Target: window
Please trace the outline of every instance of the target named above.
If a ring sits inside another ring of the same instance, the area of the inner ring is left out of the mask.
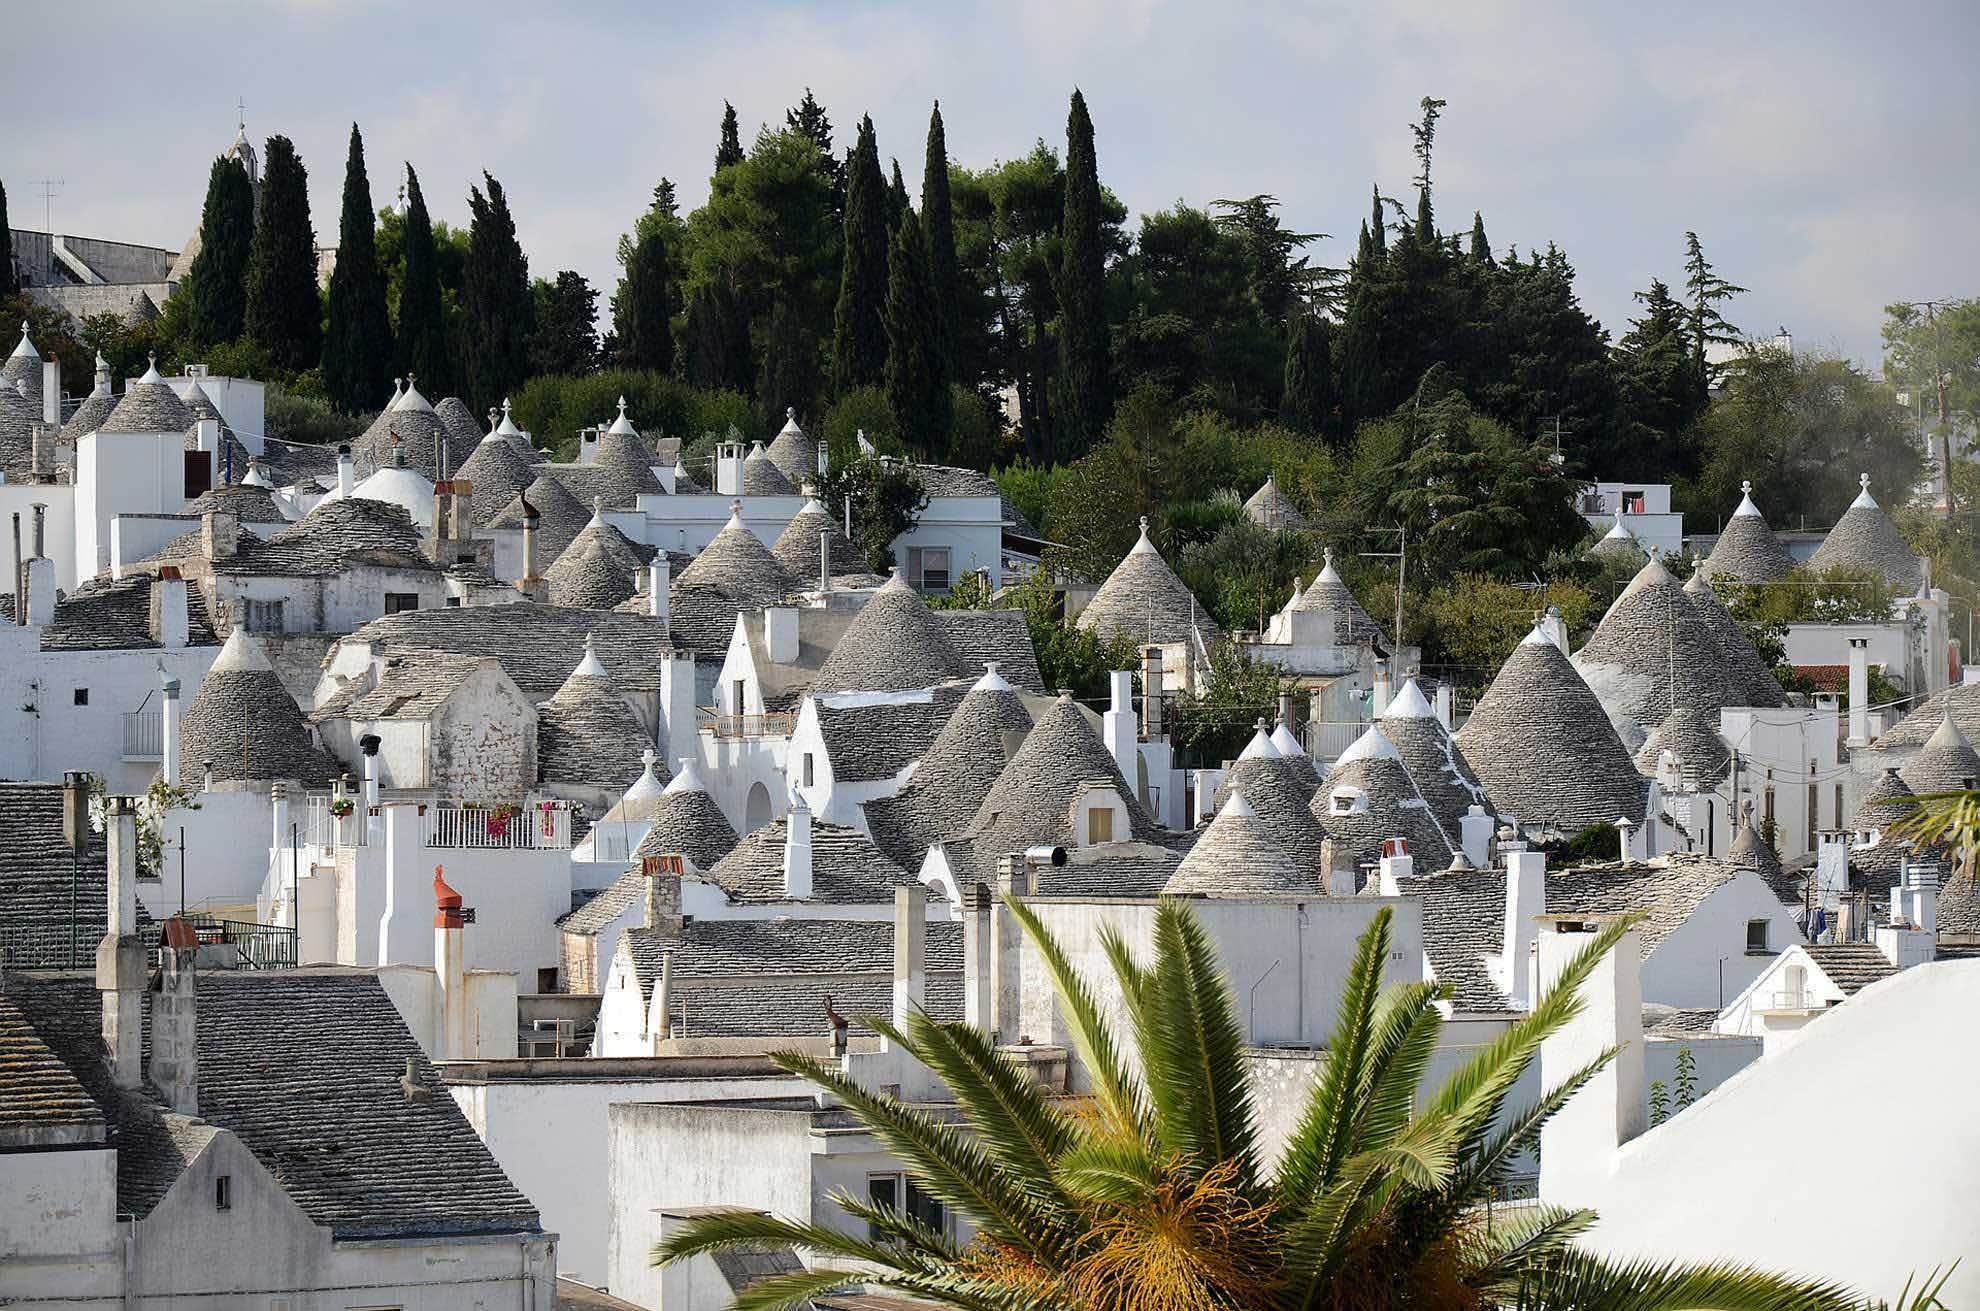
[[[814,754],[806,751],[802,758],[802,785],[806,787],[814,786]]]
[[[951,552],[949,547],[908,547],[908,572],[910,580],[923,591],[947,591],[951,585]]]
[[[1113,841],[1113,824],[1114,814],[1111,807],[1091,807],[1088,811],[1088,844],[1099,844]]]
[[[537,971],[537,992],[546,994],[559,992],[559,969],[555,967],[539,967]]]
[[[73,693],[73,704],[80,707],[90,705],[90,695],[88,687],[76,687]]]
[[[1746,922],[1746,951],[1750,954],[1770,954],[1769,942],[1770,932],[1770,922],[1765,919],[1753,919]]]
[[[183,487],[185,499],[191,500],[211,490],[213,483],[213,456],[210,452],[194,450],[183,452]]]
[[[408,592],[385,592],[384,597],[384,614],[388,616],[407,611],[420,609],[420,599],[418,593]]]
[[[924,1193],[914,1181],[901,1175],[869,1175],[868,1198],[874,1205],[905,1211],[908,1216],[940,1234],[948,1234],[946,1209],[940,1202]],[[869,1228],[869,1236],[876,1241],[885,1241],[885,1236]]]
[[[739,716],[745,714],[746,700],[746,682],[742,679],[735,679],[733,683],[733,695],[732,714]]]
[[[263,600],[247,599],[242,605],[244,623],[249,633],[280,633],[285,631],[285,599]]]
[[[224,1211],[231,1209],[231,1175],[220,1175],[215,1178],[214,1185],[214,1197],[216,1210]]]

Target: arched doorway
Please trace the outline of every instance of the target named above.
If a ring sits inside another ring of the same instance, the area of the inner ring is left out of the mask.
[[[760,781],[753,785],[747,797],[745,813],[745,831],[752,831],[769,823],[772,818],[772,805],[770,795],[765,785]]]

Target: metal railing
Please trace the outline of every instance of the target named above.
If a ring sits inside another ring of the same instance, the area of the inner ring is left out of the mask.
[[[425,816],[425,844],[428,848],[507,850],[568,850],[571,845],[571,809],[567,802],[531,802],[518,807],[428,806]]]
[[[317,794],[306,797],[299,837],[304,844],[325,847],[368,845],[369,814],[375,814],[376,810],[368,811],[359,798],[348,796],[338,798],[330,794]],[[341,816],[334,813],[331,806],[340,800],[351,805],[350,813]]]
[[[1782,1012],[1814,1011],[1825,1008],[1825,1003],[1812,992],[1804,988],[1799,990],[1784,990],[1762,995],[1757,1009],[1761,1011]]]
[[[140,710],[123,713],[122,718],[123,741],[122,760],[136,762],[163,760],[163,722],[160,712]]]
[[[257,969],[292,968],[297,964],[296,934],[292,927],[224,919],[194,913],[183,917],[191,927],[200,946],[223,945],[235,948],[240,966]],[[162,945],[163,923],[148,925],[144,938],[147,952],[155,965]]]
[[[794,716],[787,712],[729,715],[712,712],[704,708],[700,712],[699,728],[712,732],[717,738],[749,738],[779,736],[789,737],[794,724]]]
[[[1309,721],[1302,727],[1301,737],[1310,755],[1318,761],[1332,761],[1346,751],[1371,725],[1371,721]]]

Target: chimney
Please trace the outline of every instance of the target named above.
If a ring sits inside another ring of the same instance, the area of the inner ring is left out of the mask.
[[[1549,605],[1538,624],[1541,631],[1564,655],[1569,653],[1569,639],[1565,622],[1558,605]]]
[[[1391,699],[1391,673],[1388,661],[1384,659],[1376,662],[1372,680],[1372,690],[1370,700],[1370,714],[1372,719],[1378,719],[1385,713]]]
[[[1329,896],[1352,897],[1358,893],[1359,875],[1352,846],[1327,836],[1321,843],[1321,862],[1326,876],[1326,890]]]
[[[1102,737],[1128,787],[1142,794],[1146,791],[1137,787],[1139,768],[1136,719],[1133,689],[1133,670],[1114,670],[1109,673],[1110,700],[1108,709],[1103,713]],[[1147,796],[1140,795],[1141,802],[1147,804]]]
[[[1482,805],[1472,804],[1460,819],[1460,848],[1467,859],[1475,869],[1485,869],[1491,862],[1491,845],[1495,829],[1495,822]]]
[[[661,549],[648,567],[648,615],[667,624],[670,620],[671,596],[671,567],[669,558],[665,551]]]
[[[662,654],[660,661],[661,708],[664,725],[663,743],[667,757],[676,759],[699,755],[696,715],[696,683],[695,658],[692,651]]]
[[[211,561],[230,559],[236,555],[240,530],[238,516],[231,512],[214,510],[205,512],[202,516],[202,539],[205,557]]]
[[[1638,933],[1631,929],[1595,967],[1581,987],[1582,1013],[1541,1045],[1541,1087],[1558,1087],[1613,1046],[1618,1054],[1555,1113],[1542,1129],[1540,1194],[1557,1206],[1576,1207],[1600,1202],[1619,1147],[1647,1128],[1647,1095],[1641,1013],[1641,951]],[[1529,995],[1542,996],[1600,925],[1583,917],[1549,914],[1540,919],[1534,954],[1535,981]]]
[[[1407,839],[1398,836],[1382,840],[1378,872],[1380,895],[1386,897],[1402,896],[1401,880],[1413,875],[1413,858],[1409,852]]]
[[[61,407],[62,392],[61,383],[62,370],[59,358],[52,356],[42,364],[42,422],[52,430],[58,430],[62,424]]]
[[[1498,983],[1518,1011],[1530,1010],[1535,1000],[1531,990],[1532,981],[1530,963],[1533,945],[1538,933],[1538,917],[1546,913],[1546,853],[1527,849],[1525,843],[1516,839],[1504,844],[1505,898],[1502,953],[1496,973]]]
[[[379,776],[379,753],[382,739],[376,734],[365,734],[360,737],[359,744],[362,759],[364,816],[367,823],[371,808],[379,804],[380,781]]]
[[[798,901],[809,900],[813,893],[812,815],[803,797],[795,797],[786,818],[786,837],[784,859],[784,892],[787,900]]]
[[[995,899],[988,887],[979,882],[969,884],[963,891],[962,921],[963,935],[964,1023],[981,1030],[990,1028],[995,979],[992,967],[992,938],[995,928]]]
[[[654,990],[647,1022],[648,1037],[655,1045],[653,1054],[659,1054],[657,1044],[671,1039],[672,982],[671,977],[671,966],[672,950],[663,949],[660,975]]]
[[[107,874],[106,931],[96,951],[96,979],[101,998],[101,1034],[116,1086],[135,1089],[142,1083],[143,995],[146,984],[146,955],[137,933],[135,802],[128,796],[111,796],[106,799]],[[87,774],[73,772],[65,776],[65,814],[80,808],[80,821],[70,842],[72,852],[87,845]]]
[[[40,559],[46,556],[46,537],[45,530],[47,506],[45,502],[34,502],[31,507],[34,515],[33,534],[33,558]]]
[[[348,499],[353,495],[355,482],[352,452],[349,444],[340,444],[337,448],[337,495],[339,499]]]
[[[771,606],[763,610],[763,636],[767,660],[775,664],[794,664],[799,656],[799,612],[795,607]]]
[[[893,999],[892,1019],[895,1026],[904,1029],[911,1014],[923,1008],[925,996],[926,887],[916,882],[895,888]]]
[[[180,680],[164,672],[161,665],[161,759],[163,777],[167,787],[179,787],[180,775],[179,749],[180,745]]]
[[[1163,677],[1162,648],[1158,645],[1150,645],[1142,648],[1143,700],[1142,733],[1145,740],[1155,742],[1165,740],[1163,717]]]
[[[714,466],[715,484],[713,491],[718,495],[734,497],[742,493],[741,471],[746,449],[738,442],[724,442],[717,445]]]
[[[685,866],[684,858],[676,853],[641,857],[641,871],[645,880],[643,926],[668,938],[679,937],[683,927],[681,904],[681,882]]]
[[[27,622],[26,605],[26,573],[22,549],[21,526],[21,513],[17,510],[12,513],[14,569],[14,623],[19,626],[25,626]]]
[[[521,495],[522,517],[522,569],[516,587],[530,600],[541,601],[546,593],[545,583],[537,574],[537,536],[540,513],[527,499],[526,493]]]
[[[1453,711],[1453,688],[1448,682],[1440,682],[1435,689],[1434,698],[1434,708],[1436,718],[1446,731],[1452,731]]]
[[[168,1106],[183,1115],[198,1116],[197,1006],[196,939],[187,923],[175,918],[165,923],[157,992],[152,1004],[152,1052],[149,1075]]]
[[[450,494],[448,483],[441,481],[433,484],[433,503],[432,540],[435,547],[448,539],[448,509]],[[436,559],[439,555],[436,548]]]
[[[1869,743],[1869,696],[1867,638],[1853,637],[1848,639],[1849,649],[1848,680],[1849,720],[1849,734],[1845,745],[1852,749],[1867,747]]]
[[[438,1047],[441,1059],[465,1059],[468,1054],[468,1031],[464,952],[464,925],[466,921],[461,896],[444,881],[443,866],[435,865],[433,885],[436,907],[434,922],[434,960],[441,1005],[441,1022]]]
[[[819,531],[820,547],[819,588],[820,593],[828,593],[832,590],[831,571],[831,545],[833,530],[828,527]]]
[[[53,621],[56,602],[55,562],[42,555],[28,561],[26,566],[28,623],[32,626],[45,626]]]
[[[188,584],[177,565],[161,565],[152,583],[149,605],[148,627],[151,637],[162,649],[183,649],[189,642],[189,605]]]
[[[201,419],[196,421],[194,432],[197,451],[211,454],[219,451],[220,437],[220,424],[218,420],[210,419]]]

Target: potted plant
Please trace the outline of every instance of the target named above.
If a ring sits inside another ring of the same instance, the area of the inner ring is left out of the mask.
[[[347,796],[340,796],[332,799],[329,804],[329,813],[335,818],[340,820],[347,818],[353,814],[355,808],[353,799]]]
[[[489,812],[486,824],[486,830],[490,837],[497,839],[505,838],[508,834],[510,822],[521,813],[520,806],[511,802],[502,802],[494,806]]]

